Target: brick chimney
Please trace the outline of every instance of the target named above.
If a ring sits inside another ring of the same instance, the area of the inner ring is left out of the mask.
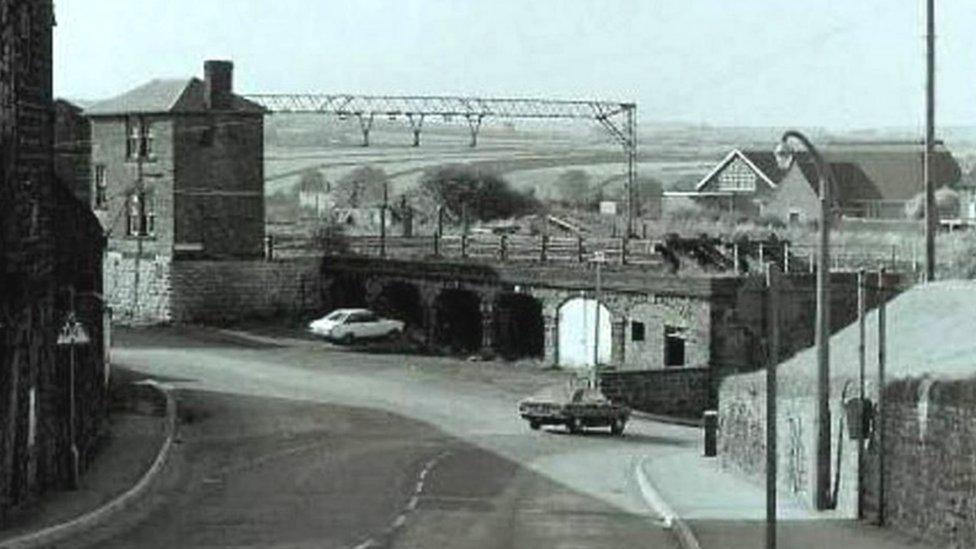
[[[231,61],[209,60],[204,62],[205,82],[205,100],[208,109],[229,110],[233,109],[233,65]]]

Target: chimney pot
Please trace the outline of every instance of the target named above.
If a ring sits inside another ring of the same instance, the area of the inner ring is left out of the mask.
[[[232,61],[209,60],[204,62],[205,84],[205,101],[208,109],[229,110],[233,109],[233,65]]]

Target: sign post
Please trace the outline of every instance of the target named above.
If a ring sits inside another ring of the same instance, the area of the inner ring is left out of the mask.
[[[71,471],[71,489],[78,489],[80,455],[77,447],[76,426],[75,363],[75,346],[90,344],[90,337],[82,324],[77,320],[72,310],[61,328],[57,341],[58,346],[69,346],[69,428]]]

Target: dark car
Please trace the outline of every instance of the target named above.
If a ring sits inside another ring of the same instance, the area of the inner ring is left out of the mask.
[[[565,425],[570,432],[578,433],[587,427],[609,427],[612,434],[617,435],[622,434],[630,414],[629,407],[609,401],[598,389],[582,388],[560,388],[552,387],[521,401],[518,406],[519,415],[529,422],[529,426],[535,431],[543,425]]]

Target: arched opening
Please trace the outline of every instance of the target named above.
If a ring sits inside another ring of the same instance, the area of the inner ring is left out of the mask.
[[[601,364],[609,364],[611,360],[611,324],[611,314],[607,307],[601,303],[598,310],[596,300],[582,297],[570,299],[561,306],[558,313],[558,361],[560,366],[581,368],[594,366],[595,359]]]
[[[440,346],[445,346],[456,352],[473,352],[481,349],[482,339],[482,331],[481,300],[478,294],[471,291],[456,289],[442,291],[435,301],[434,307],[436,312],[435,341]]]
[[[335,277],[326,291],[326,304],[328,309],[351,308],[367,308],[366,291],[364,281],[362,277],[340,274]]]
[[[385,285],[373,305],[374,310],[382,316],[397,319],[406,323],[406,332],[418,338],[422,337],[425,326],[425,312],[420,292],[416,286],[406,282],[396,281]]]
[[[531,296],[523,294],[503,294],[498,299],[495,305],[495,316],[494,320],[495,334],[494,340],[496,349],[501,356],[509,360],[527,357],[536,357],[541,358],[544,354],[544,324],[541,303]]]

